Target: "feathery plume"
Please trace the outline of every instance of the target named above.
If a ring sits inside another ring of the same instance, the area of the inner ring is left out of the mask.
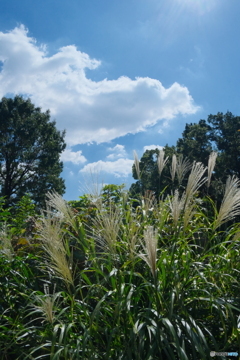
[[[147,190],[146,189],[144,198],[142,200],[142,208],[143,214],[145,217],[148,213],[148,212],[153,210],[157,203],[155,197],[154,192],[150,190]]]
[[[176,172],[179,185],[183,184],[182,183],[182,181],[186,173],[191,169],[191,165],[190,161],[186,158],[183,158],[183,156],[181,153],[177,159]]]
[[[48,200],[47,201],[48,205],[58,211],[59,215],[59,220],[60,222],[64,221],[67,224],[73,227],[74,230],[77,231],[77,225],[75,221],[75,214],[73,210],[62,197],[57,192],[53,191],[52,193],[48,191],[47,196]]]
[[[177,155],[173,154],[172,159],[172,164],[170,170],[172,181],[173,183],[175,176],[176,172],[177,160],[176,156]]]
[[[102,210],[97,212],[96,216],[93,220],[96,236],[93,237],[99,242],[100,246],[104,249],[108,249],[111,254],[116,254],[116,249],[119,231],[122,222],[122,218],[120,209],[112,206],[110,203],[109,211]]]
[[[101,207],[102,203],[101,196],[102,189],[104,186],[104,180],[100,181],[99,176],[99,171],[95,168],[94,167],[90,169],[90,171],[84,177],[84,184],[79,187],[79,190],[83,193],[87,195],[90,201],[91,201],[99,207]]]
[[[61,221],[56,217],[50,217],[52,216],[45,217],[42,213],[37,231],[37,233],[45,251],[45,257],[47,261],[49,268],[53,270],[56,275],[63,279],[67,285],[73,284],[73,280],[70,261],[67,260],[67,251],[65,243],[63,237],[63,233],[61,227]],[[47,208],[48,215],[50,213],[49,208]]]
[[[2,227],[0,233],[0,252],[1,252],[10,260],[12,259],[14,252],[11,241],[11,235],[9,234],[6,222],[2,225]]]
[[[168,195],[168,201],[172,216],[174,225],[177,226],[178,221],[180,217],[182,211],[184,207],[185,197],[185,193],[180,199],[178,190],[175,190],[175,192],[172,198],[171,199]]]
[[[140,172],[140,169],[138,156],[135,150],[134,151],[134,163],[138,179],[139,181],[140,179],[140,174],[141,176]]]
[[[53,294],[49,294],[49,286],[45,284],[44,285],[44,294],[46,295],[33,295],[34,299],[34,303],[32,304],[31,304],[33,308],[36,311],[41,312],[43,315],[43,319],[48,322],[52,324],[54,322],[55,318],[55,309],[54,311],[56,301],[59,297],[61,293],[55,293],[55,285],[54,288]],[[35,304],[37,303],[38,305]]]
[[[139,257],[145,261],[148,265],[154,278],[156,275],[157,253],[158,235],[156,228],[155,231],[153,227],[154,226],[148,226],[146,230],[144,232],[144,244],[141,242],[145,252],[145,254],[138,254]]]
[[[206,169],[202,163],[198,162],[194,162],[192,168],[191,172],[189,176],[187,185],[185,193],[186,194],[185,207],[189,205],[189,204],[192,200],[194,196],[197,192],[200,187],[207,181],[206,177],[203,178],[204,172],[205,174]]]
[[[218,214],[214,225],[214,229],[218,228],[220,226],[224,223],[230,220],[239,215],[240,215],[240,182],[238,178],[234,176],[232,177],[229,176],[226,182],[225,191],[222,203]]]
[[[164,158],[165,152],[163,149],[160,149],[159,154],[157,158],[157,164],[158,168],[159,176],[161,176],[161,174],[163,170],[163,169],[167,162],[169,157],[168,156],[165,160]]]
[[[212,173],[214,169],[216,162],[217,154],[218,156],[217,152],[212,152],[209,157],[208,164],[208,176],[207,187],[211,186],[210,185],[210,184]]]

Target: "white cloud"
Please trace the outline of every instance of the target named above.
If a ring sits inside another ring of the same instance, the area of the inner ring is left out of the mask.
[[[116,159],[117,158],[127,157],[125,156],[127,155],[125,150],[124,145],[117,144],[116,146],[112,148],[108,148],[107,150],[112,152],[111,154],[107,156],[107,159],[112,160]]]
[[[198,110],[187,88],[177,83],[168,88],[164,88],[160,81],[149,77],[132,79],[123,76],[115,80],[92,81],[86,77],[85,69],[95,69],[101,65],[100,61],[90,58],[87,54],[80,51],[73,45],[63,47],[54,55],[48,56],[45,45],[38,45],[34,39],[28,36],[28,32],[23,25],[5,33],[0,32],[0,59],[3,63],[0,74],[0,98],[8,93],[17,94],[27,94],[36,106],[41,106],[44,111],[50,109],[52,117],[56,119],[59,130],[67,129],[66,140],[69,146],[96,141],[98,143],[110,141],[118,137],[143,131],[149,126],[156,124],[160,120],[169,121],[178,114],[193,114]]]
[[[109,173],[114,175],[117,177],[121,177],[121,176],[125,177],[129,176],[132,172],[133,160],[121,158],[115,161],[107,161],[105,162],[101,160],[97,162],[87,164],[78,172],[82,173],[101,172],[101,171]]]
[[[70,150],[72,149],[65,149],[63,153],[61,155],[61,161],[66,162],[71,162],[75,164],[81,164],[87,161],[87,159],[82,155],[82,151],[80,151],[74,152]]]
[[[144,146],[143,151],[145,152],[147,150],[155,150],[156,148],[160,150],[164,148],[163,146],[157,145],[147,145],[149,146]]]

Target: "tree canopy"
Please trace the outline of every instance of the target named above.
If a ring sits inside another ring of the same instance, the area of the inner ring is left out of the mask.
[[[65,186],[64,181],[60,176],[63,169],[63,164],[60,160],[60,155],[66,147],[64,140],[65,130],[62,133],[56,129],[56,121],[50,121],[50,111],[42,112],[40,108],[33,105],[30,99],[25,100],[22,96],[16,96],[15,99],[3,97],[0,104],[0,196],[4,196],[6,200],[6,207],[14,205],[23,196],[28,192],[38,207],[45,207],[45,195],[48,191],[55,190],[62,196],[65,191]]]
[[[171,175],[174,153],[176,156],[176,161],[181,161],[180,157],[187,159],[192,163],[194,161],[201,162],[207,167],[210,153],[216,151],[218,155],[216,165],[212,179],[212,183],[211,187],[208,191],[209,195],[216,199],[226,180],[229,175],[237,175],[240,179],[240,116],[234,116],[230,111],[225,114],[219,112],[215,115],[209,115],[207,120],[202,119],[197,123],[191,123],[186,125],[181,138],[179,138],[175,146],[169,147],[167,144],[164,148],[165,154],[165,159],[169,158],[160,175],[157,160],[159,153],[159,149],[151,150],[146,150],[139,162],[141,176],[139,180],[135,165],[133,165],[133,178],[139,181],[131,185],[130,192],[132,195],[142,193],[147,190],[151,190],[158,194],[166,187],[168,188],[167,194],[172,188],[172,184],[177,181],[177,176],[173,180]]]

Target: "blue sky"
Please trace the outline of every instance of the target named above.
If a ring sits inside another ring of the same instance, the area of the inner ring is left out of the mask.
[[[197,122],[213,113],[230,111],[235,115],[240,115],[239,79],[240,75],[240,25],[239,21],[240,5],[239,0],[70,0],[43,0],[39,1],[27,0],[9,0],[1,3],[0,22],[0,97],[21,94],[30,97],[35,105],[41,107],[44,112],[49,108],[59,130],[66,129],[67,148],[61,157],[64,162],[63,176],[66,186],[65,200],[75,200],[86,191],[90,182],[122,184],[129,186],[134,180],[131,174],[134,149],[141,158],[145,149],[175,144],[185,128],[185,123]],[[98,173],[92,180],[90,173]]]

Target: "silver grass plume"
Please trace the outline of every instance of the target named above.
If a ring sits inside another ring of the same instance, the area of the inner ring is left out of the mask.
[[[172,181],[173,183],[175,176],[176,172],[177,160],[176,156],[177,155],[173,154],[172,159],[172,164],[170,170]]]
[[[76,216],[73,210],[63,198],[57,192],[53,191],[52,192],[48,192],[47,195],[48,200],[47,201],[48,205],[58,211],[59,219],[60,222],[64,221],[65,223],[69,225],[77,232],[77,226],[76,219],[75,221]]]
[[[164,157],[165,153],[164,149],[161,149],[159,152],[159,154],[157,158],[157,164],[158,168],[159,176],[161,176],[162,171],[168,160],[168,156],[165,160]]]
[[[104,180],[100,181],[99,176],[99,171],[94,168],[90,168],[89,172],[85,175],[84,176],[84,182],[79,188],[79,189],[82,193],[86,194],[89,200],[93,203],[99,208],[101,208],[102,204],[101,194],[103,186],[104,186]]]
[[[67,260],[67,251],[63,235],[60,219],[53,214],[47,204],[47,211],[48,216],[44,216],[43,212],[42,212],[38,226],[37,233],[45,251],[44,257],[46,258],[49,268],[67,284],[65,285],[73,284],[72,270],[70,261]]]
[[[14,254],[14,252],[11,241],[11,235],[8,229],[6,222],[2,225],[2,227],[0,231],[0,252],[2,253],[10,260],[13,258]]]
[[[191,167],[191,165],[190,161],[186,158],[185,159],[181,153],[177,159],[176,172],[179,185],[183,184],[182,183],[182,181],[187,172],[190,171]]]
[[[99,243],[100,247],[108,251],[112,254],[116,254],[117,249],[117,245],[120,227],[122,223],[122,217],[120,209],[110,204],[108,212],[103,208],[97,212],[96,216],[93,220],[94,230],[95,234],[94,236],[95,240]]]
[[[54,287],[53,295],[49,293],[49,286],[46,284],[44,284],[44,294],[46,295],[33,295],[34,302],[31,304],[33,309],[38,312],[42,313],[42,318],[46,321],[52,324],[54,322],[55,318],[55,312],[54,308],[58,303],[59,297],[62,293],[55,293],[55,286]]]
[[[179,219],[184,207],[185,200],[185,196],[183,193],[183,195],[180,199],[178,190],[175,190],[175,192],[171,199],[169,195],[168,197],[168,201],[171,212],[172,217],[174,225],[177,226]]]
[[[141,175],[140,173],[140,169],[138,156],[135,150],[134,149],[133,155],[134,153],[134,163],[137,175],[138,180],[140,180]]]
[[[201,186],[206,182],[207,178],[203,176],[206,170],[206,168],[202,163],[194,161],[191,172],[189,176],[187,185],[185,193],[186,194],[185,207],[186,207],[193,198]]]
[[[210,185],[210,184],[212,173],[214,169],[216,162],[217,154],[218,156],[217,152],[212,152],[209,157],[208,164],[208,176],[207,187],[211,186]]]
[[[214,229],[218,228],[220,226],[224,223],[230,220],[239,215],[240,215],[240,183],[239,179],[235,176],[231,177],[229,176],[226,182],[225,191],[222,203],[214,225]]]
[[[185,229],[194,215],[196,211],[195,208],[196,208],[197,200],[195,197],[200,187],[207,181],[207,177],[203,177],[206,170],[206,168],[202,163],[198,162],[194,162],[192,168],[191,172],[189,176],[187,185],[184,195],[183,193],[184,199],[184,211],[183,215],[184,227]]]
[[[154,192],[150,190],[147,190],[146,189],[144,198],[142,200],[142,204],[141,208],[143,213],[143,216],[146,217],[149,212],[149,211],[153,211],[157,203],[156,199],[155,198]]]
[[[156,228],[155,231],[153,227],[154,226],[148,226],[146,230],[144,232],[144,244],[142,241],[141,243],[145,252],[145,254],[138,254],[139,257],[145,261],[148,265],[150,269],[153,276],[154,278],[156,275],[157,253],[158,235]]]

